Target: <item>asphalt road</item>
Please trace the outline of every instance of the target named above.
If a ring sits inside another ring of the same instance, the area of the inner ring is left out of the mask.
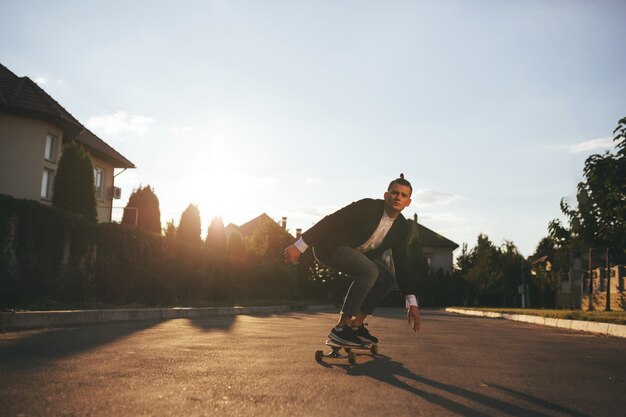
[[[369,320],[371,331],[381,339],[379,357],[360,356],[354,366],[345,359],[314,360],[314,351],[323,347],[324,340],[337,315],[326,312],[309,312],[262,316],[226,316],[187,320],[113,323],[67,328],[0,333],[0,416],[210,416],[538,416],[625,416],[626,340],[514,322],[462,316],[436,311],[422,311],[422,330],[418,335],[410,332],[402,310],[384,309]]]

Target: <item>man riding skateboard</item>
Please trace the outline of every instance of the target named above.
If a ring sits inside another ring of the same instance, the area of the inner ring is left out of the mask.
[[[284,253],[286,262],[295,263],[301,254],[311,246],[317,259],[327,266],[349,276],[353,281],[346,295],[339,320],[328,336],[331,341],[348,346],[363,346],[378,342],[377,338],[371,334],[365,326],[364,321],[384,299],[392,288],[396,279],[401,292],[405,297],[408,320],[414,332],[420,329],[420,315],[413,281],[408,266],[405,247],[410,230],[410,225],[401,213],[411,202],[412,186],[401,173],[400,177],[390,182],[383,199],[361,199],[325,217],[304,233],[298,241],[285,249]],[[395,276],[378,258],[386,249],[392,249]]]

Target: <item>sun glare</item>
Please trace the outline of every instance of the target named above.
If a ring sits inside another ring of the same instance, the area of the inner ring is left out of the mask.
[[[185,183],[180,186],[176,191],[179,196],[178,204],[181,208],[181,213],[190,203],[198,205],[201,215],[203,235],[214,217],[221,216],[225,224],[232,223],[241,224],[259,215],[266,210],[267,204],[271,201],[272,189],[277,183],[276,178],[264,177],[248,172],[244,153],[229,146],[224,139],[218,139],[211,142],[204,150],[205,157],[195,158],[197,162],[193,171],[188,172]]]

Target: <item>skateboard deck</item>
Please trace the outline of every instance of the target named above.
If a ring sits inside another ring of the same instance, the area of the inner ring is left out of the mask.
[[[331,358],[348,358],[349,363],[353,364],[356,363],[356,351],[362,350],[363,351],[369,351],[374,356],[376,356],[378,352],[378,344],[373,343],[362,346],[350,346],[341,344],[329,339],[324,343],[332,349],[332,352],[326,353],[322,350],[315,350],[315,358],[318,362],[322,361],[324,357]],[[347,353],[345,354],[340,353],[343,349]]]

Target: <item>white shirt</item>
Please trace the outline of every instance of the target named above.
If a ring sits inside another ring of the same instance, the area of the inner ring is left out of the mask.
[[[383,215],[376,229],[367,241],[362,244],[355,249],[363,253],[378,248],[382,243],[386,235],[391,228],[395,219],[390,218],[384,210]]]

